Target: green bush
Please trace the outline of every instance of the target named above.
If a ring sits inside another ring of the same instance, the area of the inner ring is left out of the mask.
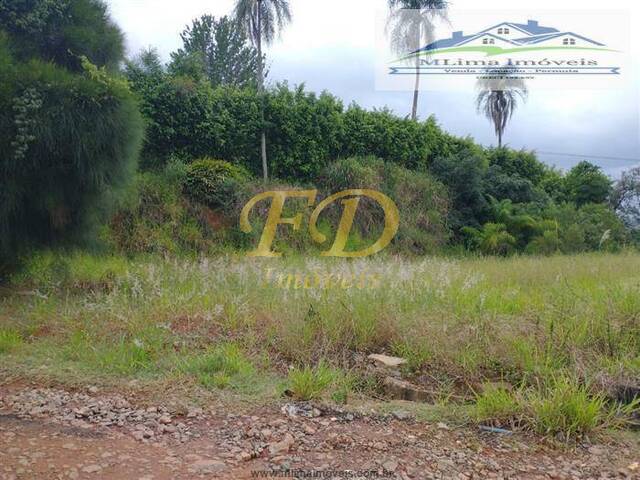
[[[549,169],[546,165],[538,160],[533,152],[522,150],[518,151],[503,147],[491,148],[487,149],[486,153],[490,166],[498,167],[501,172],[514,179],[514,177],[529,181],[534,186],[538,187],[546,176]]]
[[[612,192],[612,181],[603,173],[601,168],[586,161],[582,161],[571,169],[564,179],[566,191],[569,199],[575,203],[578,207],[591,203],[602,203],[606,202]]]
[[[487,170],[487,161],[485,157],[472,150],[465,150],[453,154],[436,158],[429,170],[433,176],[447,187],[451,203],[448,221],[455,233],[464,226],[478,227],[487,219],[489,206],[485,194],[483,180]]]
[[[89,227],[98,223],[112,204],[119,191],[133,176],[142,139],[142,120],[136,103],[125,81],[90,63],[94,58],[99,66],[121,61],[117,54],[123,49],[114,44],[112,51],[93,50],[87,37],[92,29],[94,35],[109,29],[121,42],[121,35],[104,14],[104,4],[94,1],[82,0],[72,3],[70,16],[64,16],[64,31],[56,32],[58,24],[51,19],[59,14],[49,12],[52,2],[37,1],[12,3],[10,9],[5,1],[0,12],[0,28],[7,28],[9,36],[0,32],[0,109],[5,113],[0,118],[0,174],[3,182],[0,191],[0,266],[13,263],[22,251],[29,247],[85,240],[92,232]],[[88,47],[73,52],[86,52],[90,57],[74,57],[73,65],[58,56],[59,51],[46,53],[42,44],[53,40],[41,36],[50,31],[55,39],[62,34],[61,44],[56,45],[66,56],[75,44],[62,42],[72,37]],[[15,29],[25,27],[29,32],[21,33]],[[102,38],[94,37],[95,41],[102,42]]]
[[[484,179],[484,186],[485,194],[498,200],[507,199],[515,203],[529,203],[534,202],[543,205],[547,204],[550,199],[544,190],[535,186],[531,181],[516,174],[511,174],[507,173],[498,164],[490,166]]]
[[[329,367],[322,362],[314,368],[307,366],[303,369],[295,368],[289,371],[288,378],[288,385],[290,393],[295,399],[305,401],[320,398],[332,385],[337,386],[343,379],[342,373]],[[338,388],[338,392],[344,392],[344,388]]]
[[[17,332],[12,330],[0,329],[0,354],[8,353],[10,352],[22,344],[23,342],[22,336]]]
[[[213,388],[240,387],[249,382],[256,371],[251,363],[237,346],[233,344],[223,344],[215,347],[200,355],[195,355],[184,360],[180,367],[182,372],[194,376],[201,385],[207,388]]]
[[[232,196],[234,190],[238,188],[238,184],[248,180],[249,176],[248,172],[243,168],[221,160],[217,160],[205,158],[189,164],[186,170],[186,175],[184,187],[184,192],[190,199],[194,201],[212,208],[221,208],[228,204],[229,200]]]
[[[506,224],[487,222],[480,230],[472,227],[463,227],[462,232],[467,238],[468,245],[473,249],[477,249],[484,254],[491,255],[506,255],[513,252],[516,244],[516,238],[508,232]]]
[[[141,112],[147,120],[147,129],[141,164],[144,169],[161,168],[173,157],[181,158],[187,161],[204,157],[223,158],[236,165],[242,165],[256,174],[260,169],[259,150],[259,137],[261,122],[258,98],[254,91],[230,86],[214,88],[207,82],[167,74],[155,52],[146,52],[135,60],[127,63],[125,73],[139,99]]]
[[[0,5],[0,30],[7,32],[12,41],[12,51],[22,61],[38,58],[77,72],[82,71],[81,59],[84,55],[93,63],[101,67],[106,67],[111,71],[116,71],[124,55],[124,45],[123,34],[109,17],[107,4],[101,0],[1,0]]]
[[[446,223],[449,206],[449,199],[444,185],[434,179],[427,173],[409,170],[395,164],[373,157],[355,157],[337,161],[326,168],[318,179],[319,186],[327,195],[348,189],[363,188],[381,191],[395,202],[400,212],[400,226],[391,248],[395,251],[419,254],[434,253],[447,242],[449,234]],[[374,237],[381,231],[384,225],[384,218],[381,208],[374,202],[367,199],[362,199],[354,222],[355,228],[363,239]],[[336,227],[341,211],[335,208],[328,216]]]
[[[213,229],[203,208],[191,203],[182,195],[187,174],[185,165],[180,162],[171,162],[160,172],[146,172],[137,174],[125,200],[112,217],[103,235],[113,250],[127,254],[150,253],[175,254],[205,252],[211,248],[212,244]]]
[[[460,139],[444,133],[433,118],[420,122],[399,118],[387,110],[367,111],[354,104],[345,109],[341,101],[326,91],[318,95],[304,90],[303,86],[292,88],[286,84],[279,84],[265,92],[264,125],[260,113],[260,103],[254,90],[225,86],[214,88],[208,83],[195,78],[168,74],[155,52],[145,52],[126,66],[126,75],[140,99],[142,111],[149,124],[143,155],[144,168],[163,166],[172,155],[188,160],[205,157],[223,158],[257,175],[261,170],[259,137],[262,126],[266,129],[269,166],[272,177],[289,181],[312,182],[322,170],[337,158],[372,155],[408,168],[426,169],[432,160],[439,156],[455,155],[462,150],[482,151],[471,139]]]

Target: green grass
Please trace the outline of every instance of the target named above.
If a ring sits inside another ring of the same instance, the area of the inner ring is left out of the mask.
[[[0,332],[0,354],[7,353],[12,351],[21,345],[23,342],[22,336],[18,332],[10,330],[6,330],[2,329]]]
[[[606,428],[617,426],[637,408],[640,401],[630,405],[622,406],[608,400],[602,392],[593,392],[593,386],[580,383],[574,378],[554,375],[546,380],[544,384],[513,389],[499,387],[487,389],[477,396],[474,407],[475,419],[481,423],[499,427],[528,429],[542,435],[566,440],[583,437]]]
[[[203,386],[207,388],[224,388],[231,387],[238,388],[247,385],[255,376],[255,370],[252,364],[241,351],[237,345],[231,344],[224,344],[211,349],[201,354],[195,354],[182,361],[180,368],[184,373],[191,375]]]
[[[289,371],[288,378],[288,389],[296,400],[310,400],[320,398],[332,386],[334,390],[331,396],[338,403],[345,403],[350,389],[350,380],[339,370],[330,368],[324,362],[320,362],[317,366],[313,367],[307,366],[303,368],[295,368]]]
[[[536,391],[526,397],[526,403],[528,407],[532,425],[537,432],[544,435],[561,435],[566,439],[588,434],[607,423],[612,417],[612,412],[609,411],[606,400],[602,394],[592,395],[585,386],[579,384],[573,380],[562,378],[550,381],[548,386],[540,391]]]
[[[510,389],[499,386],[486,388],[482,393],[477,396],[474,410],[475,414],[475,418],[479,423],[488,424],[498,427],[514,428],[517,424],[522,414],[522,407],[515,394]]]
[[[617,380],[640,377],[640,253],[624,252],[617,254],[587,254],[572,256],[450,259],[429,257],[411,260],[381,255],[363,260],[287,257],[279,259],[250,259],[232,255],[192,260],[146,256],[130,259],[74,253],[60,255],[49,253],[34,256],[0,298],[0,351],[4,363],[27,377],[32,372],[61,379],[78,375],[122,381],[134,378],[153,379],[178,386],[184,378],[212,392],[224,389],[242,394],[261,382],[285,383],[298,399],[324,397],[344,403],[351,394],[377,393],[370,379],[339,380],[353,369],[355,378],[365,374],[353,360],[355,354],[386,353],[407,357],[406,374],[434,389],[452,405],[474,405],[473,421],[520,426],[548,435],[565,432],[574,437],[610,424],[612,406],[602,400]],[[344,279],[367,272],[381,279],[375,288],[344,288],[342,282],[331,288],[283,288],[265,279],[269,268],[277,274],[328,274]],[[474,396],[484,382],[506,381],[512,388]]]

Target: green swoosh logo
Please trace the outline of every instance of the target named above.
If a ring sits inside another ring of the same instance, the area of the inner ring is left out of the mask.
[[[533,51],[568,50],[595,51],[603,51],[618,52],[618,50],[604,48],[584,47],[563,46],[551,47],[530,47],[504,48],[497,46],[477,46],[475,47],[458,47],[432,50],[427,52],[423,51],[414,53],[400,58],[394,61],[400,61],[422,56],[429,56],[437,54],[467,52],[472,52],[485,53],[487,57],[507,54]]]

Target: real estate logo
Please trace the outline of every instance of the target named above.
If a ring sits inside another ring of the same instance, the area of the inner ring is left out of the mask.
[[[463,52],[474,51],[484,52],[489,56],[501,54],[529,51],[552,50],[602,50],[606,45],[569,31],[560,31],[556,28],[540,26],[538,21],[530,20],[525,24],[504,22],[474,34],[464,35],[463,31],[455,31],[451,38],[437,41],[430,44],[414,53],[424,52],[435,53]]]
[[[596,60],[590,60],[583,57],[575,58],[576,53],[615,51],[604,44],[571,31],[562,31],[552,27],[541,26],[537,20],[529,20],[526,24],[511,22],[503,22],[476,33],[465,35],[464,31],[455,31],[450,38],[435,41],[401,58],[402,62],[413,59],[418,60],[418,66],[391,66],[389,74],[426,74],[465,75],[482,73],[483,68],[486,73],[497,74],[496,67],[502,69],[505,74],[512,75],[518,73],[533,75],[549,74],[554,75],[603,75],[620,75],[620,66],[600,66]],[[537,54],[544,53],[567,53],[566,59],[531,58],[515,59],[508,55],[526,53]],[[506,61],[498,59],[484,60],[441,57],[443,54],[481,53],[488,57],[507,56]],[[466,67],[478,67],[471,70]]]
[[[501,18],[490,12],[453,12],[454,19],[448,23],[435,21],[445,15],[416,10],[412,14],[401,17],[406,25],[396,23],[390,29],[388,23],[378,36],[377,88],[382,90],[447,89],[472,86],[470,80],[483,82],[483,88],[493,88],[489,82],[496,80],[495,89],[504,88],[504,80],[525,81],[527,88],[543,87],[562,88],[615,88],[625,70],[628,30],[620,11],[600,16],[594,15],[543,14],[518,21],[517,16]],[[398,31],[407,34],[406,38],[398,40]],[[426,81],[420,81],[416,76],[425,77]]]
[[[334,241],[330,249],[321,253],[320,256],[335,257],[346,257],[353,258],[370,256],[381,251],[390,243],[397,233],[399,225],[399,212],[397,206],[389,197],[378,191],[367,189],[352,189],[339,192],[329,196],[320,202],[313,211],[309,219],[309,229],[312,239],[321,245],[327,241],[327,237],[319,231],[317,224],[320,214],[331,204],[339,200],[343,206],[343,210]],[[318,190],[288,190],[286,191],[267,191],[255,196],[247,202],[240,215],[240,228],[245,233],[251,233],[253,229],[249,220],[249,214],[259,202],[266,200],[271,201],[269,210],[259,243],[256,249],[246,255],[253,257],[281,257],[282,253],[273,251],[272,247],[279,224],[290,225],[295,230],[300,230],[304,214],[299,213],[292,217],[282,217],[286,198],[299,198],[306,199],[308,207],[315,206]],[[363,197],[367,197],[378,203],[384,213],[384,228],[379,238],[371,246],[359,251],[347,251],[346,246],[360,202]]]

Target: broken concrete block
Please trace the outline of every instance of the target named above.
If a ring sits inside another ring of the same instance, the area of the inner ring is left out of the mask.
[[[433,399],[433,393],[423,389],[411,383],[394,377],[389,376],[384,379],[383,383],[386,393],[393,399],[417,402],[431,402]]]
[[[369,359],[374,361],[377,365],[392,368],[396,368],[408,362],[406,360],[398,357],[394,357],[380,354],[372,354],[368,356]]]

